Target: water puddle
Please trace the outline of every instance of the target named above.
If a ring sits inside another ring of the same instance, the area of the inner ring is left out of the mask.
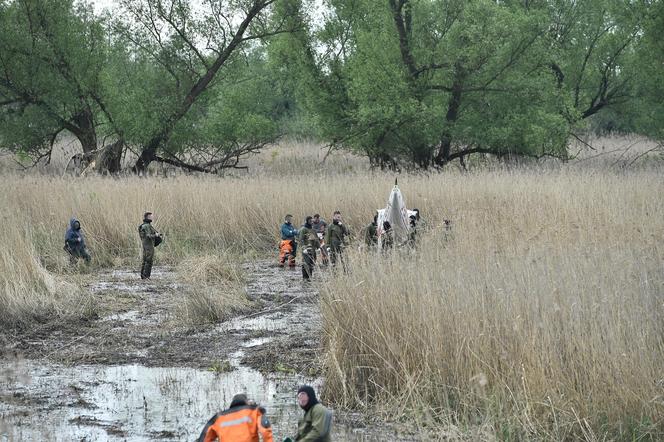
[[[295,402],[296,388],[305,382],[320,387],[321,380],[295,373],[316,374],[310,368],[319,344],[320,316],[315,285],[303,284],[299,272],[278,268],[270,261],[247,264],[248,276],[247,294],[262,306],[263,310],[219,324],[199,333],[179,333],[167,321],[172,313],[176,291],[180,285],[172,269],[155,267],[151,281],[141,281],[136,271],[121,269],[102,273],[89,289],[100,296],[107,313],[95,323],[85,324],[85,333],[73,328],[66,338],[55,339],[50,353],[58,353],[61,361],[103,361],[109,365],[59,365],[43,358],[44,346],[32,351],[30,360],[0,360],[0,441],[44,440],[44,428],[48,429],[48,437],[60,441],[106,441],[195,440],[210,417],[227,406],[235,393],[243,392],[266,408],[274,429],[275,441],[294,435],[302,411]],[[378,427],[359,428],[336,422],[333,440],[340,442],[398,440]]]
[[[163,368],[135,365],[66,367],[23,360],[18,366],[10,367],[3,363],[2,370],[22,373],[0,383],[0,414],[5,427],[0,426],[0,439],[10,441],[43,440],[44,428],[58,440],[106,440],[110,441],[195,440],[208,418],[226,406],[235,393],[244,392],[266,407],[273,426],[276,441],[294,433],[302,412],[295,402],[295,392],[298,385],[313,380],[291,375],[266,378],[255,370],[241,366],[227,373],[175,367]],[[334,441],[377,441],[386,439],[371,435],[365,430],[358,430],[338,424],[335,428]],[[242,351],[234,353],[231,359],[235,362],[242,356]]]

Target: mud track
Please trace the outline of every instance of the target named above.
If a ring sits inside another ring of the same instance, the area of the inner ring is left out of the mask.
[[[174,314],[184,295],[183,285],[178,282],[175,273],[170,268],[156,268],[150,280],[140,280],[137,273],[129,270],[116,270],[99,274],[87,288],[95,296],[99,312],[92,319],[69,321],[51,321],[5,337],[5,351],[16,351],[28,359],[43,359],[68,365],[89,364],[138,364],[151,367],[179,366],[206,369],[227,367],[229,356],[249,340],[269,336],[269,342],[252,345],[245,358],[244,363],[265,373],[279,370],[317,375],[316,366],[313,362],[319,346],[320,326],[317,291],[309,285],[303,284],[297,271],[279,268],[271,262],[260,262],[246,265],[247,279],[247,293],[253,304],[251,312],[218,325],[203,324],[199,327],[184,326]],[[270,354],[279,355],[279,360],[271,360]]]
[[[319,384],[320,318],[316,283],[303,283],[298,270],[277,268],[272,262],[262,261],[246,265],[247,293],[253,304],[252,311],[222,323],[191,328],[183,325],[174,315],[184,296],[184,289],[171,268],[156,268],[150,281],[141,281],[136,273],[127,269],[99,273],[87,287],[99,303],[98,315],[90,319],[67,322],[53,321],[13,333],[3,332],[0,336],[3,352],[0,379],[0,440],[27,440],[43,436],[42,430],[45,424],[54,430],[52,440],[192,440],[209,417],[226,406],[234,393],[244,391],[266,406],[275,427],[275,441],[292,432],[301,413],[294,402],[294,390],[303,382]],[[347,416],[335,428],[335,441],[395,440],[375,428],[360,428],[360,416]]]

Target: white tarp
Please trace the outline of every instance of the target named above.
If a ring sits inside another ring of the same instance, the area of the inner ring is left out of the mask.
[[[416,214],[415,212],[407,209],[404,199],[398,186],[395,184],[388,199],[386,208],[377,210],[378,217],[377,220],[377,231],[379,246],[382,244],[383,225],[384,221],[388,221],[393,229],[394,235],[394,241],[395,245],[404,243],[408,239],[409,225],[409,217]]]

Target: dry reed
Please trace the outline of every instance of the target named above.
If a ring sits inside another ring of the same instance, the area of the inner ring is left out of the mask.
[[[660,298],[664,288],[664,184],[660,169],[615,170],[554,167],[549,170],[496,170],[463,174],[453,168],[436,175],[400,175],[399,182],[409,207],[418,207],[429,224],[416,254],[399,251],[390,256],[352,252],[352,271],[326,282],[322,299],[326,352],[326,396],[339,404],[385,410],[423,422],[446,423],[448,437],[558,440],[582,438],[589,439],[661,438],[664,413],[664,307]],[[278,153],[273,160],[283,172],[243,178],[179,177],[171,179],[62,178],[10,175],[0,178],[0,197],[6,227],[1,231],[0,282],[3,286],[0,320],[5,324],[29,317],[80,308],[63,300],[75,298],[76,290],[60,290],[57,281],[72,280],[61,246],[69,217],[81,218],[95,265],[139,264],[140,254],[137,228],[144,210],[156,213],[155,227],[166,234],[166,242],[157,249],[156,263],[182,263],[183,274],[225,275],[224,264],[210,257],[259,254],[276,258],[278,226],[286,212],[294,214],[297,222],[316,211],[329,218],[333,210],[341,210],[356,239],[376,208],[383,207],[395,176],[387,173],[355,174],[341,162],[312,169],[310,160],[284,159]],[[188,306],[189,312],[212,312],[209,320],[219,320],[229,311],[214,293]],[[440,227],[444,217],[453,220],[453,236],[445,238]],[[482,429],[469,434],[468,427]]]
[[[409,181],[402,186],[408,201],[425,207],[423,214],[434,219],[431,227],[422,234],[417,254],[402,249],[391,254],[351,253],[352,271],[327,283],[322,304],[326,342],[326,397],[352,407],[376,408],[423,423],[439,423],[464,428],[479,426],[492,429],[480,439],[552,440],[657,439],[664,435],[664,305],[660,296],[664,290],[664,182],[657,172],[615,175],[560,172],[541,174],[518,172],[439,178],[414,186]],[[441,211],[454,221],[451,236],[439,224]]]

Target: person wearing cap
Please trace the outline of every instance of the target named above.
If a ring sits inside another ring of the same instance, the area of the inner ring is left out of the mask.
[[[331,442],[332,413],[317,400],[315,392],[311,386],[306,385],[299,388],[297,394],[298,405],[305,411],[303,418],[298,421],[298,431],[294,440],[298,442]]]
[[[215,441],[224,442],[228,441],[237,442],[259,442],[259,433],[263,442],[273,442],[273,436],[270,422],[266,415],[265,409],[249,402],[245,394],[237,394],[233,397],[228,409],[215,415],[209,420],[198,438],[197,442],[211,442]]]
[[[149,279],[151,275],[151,271],[153,263],[155,247],[159,245],[163,240],[163,236],[155,230],[152,224],[154,218],[152,212],[145,212],[143,218],[143,223],[139,226],[138,230],[142,245],[143,251],[143,255],[141,269],[141,279]]]
[[[302,275],[304,281],[309,281],[313,273],[316,261],[316,252],[320,247],[320,242],[316,233],[313,229],[312,224],[313,217],[307,216],[304,223],[299,232],[299,241],[301,245],[302,253]]]

